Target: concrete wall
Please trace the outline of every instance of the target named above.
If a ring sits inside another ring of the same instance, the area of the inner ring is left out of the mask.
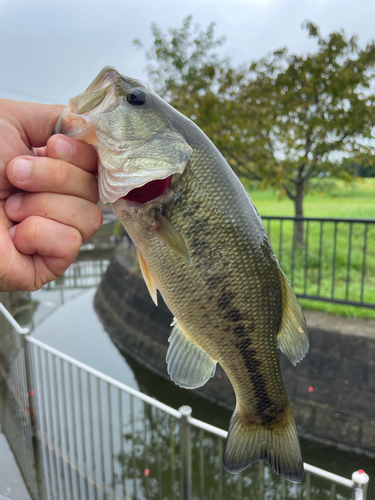
[[[354,320],[358,327],[357,332],[347,333],[348,327],[353,327],[353,320],[345,319],[346,325],[342,324],[341,332],[337,331],[342,320],[330,315],[307,312],[307,322],[309,326],[310,348],[308,355],[297,367],[293,367],[283,355],[281,363],[285,385],[292,403],[297,424],[301,434],[324,442],[331,442],[345,449],[350,449],[375,456],[375,331],[373,322],[367,322],[366,328],[361,328],[365,320]],[[325,316],[327,323],[323,326],[320,320]]]

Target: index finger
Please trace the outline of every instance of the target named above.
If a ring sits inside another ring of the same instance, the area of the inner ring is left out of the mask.
[[[47,143],[47,156],[51,158],[59,159],[70,163],[81,168],[82,169],[92,173],[97,173],[97,155],[95,149],[90,145],[80,141],[71,138],[61,134],[51,136]]]

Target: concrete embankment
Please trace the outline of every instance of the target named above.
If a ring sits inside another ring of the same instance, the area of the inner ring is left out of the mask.
[[[297,367],[293,367],[283,355],[281,362],[284,381],[291,400],[300,434],[312,439],[334,444],[339,447],[375,456],[375,322],[358,318],[345,318],[313,311],[305,311],[306,320],[309,328],[310,348],[308,355]]]
[[[305,311],[310,337],[310,350],[307,356],[297,367],[293,367],[285,356],[281,354],[281,363],[284,381],[293,409],[300,435],[310,439],[375,457],[375,322],[362,319],[349,319],[318,312]],[[161,299],[157,308],[153,303],[140,274],[135,251],[125,246],[119,247],[113,260],[104,275],[95,298],[95,308],[107,331],[118,348],[158,375],[169,380],[165,360],[172,316]],[[204,398],[230,409],[234,408],[235,400],[232,387],[223,370],[218,366],[215,377],[195,392]]]

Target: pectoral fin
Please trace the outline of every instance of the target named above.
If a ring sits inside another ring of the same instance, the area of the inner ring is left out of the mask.
[[[177,230],[169,220],[159,212],[155,213],[156,220],[155,225],[150,229],[159,237],[173,250],[188,264],[192,264],[192,263],[185,241]]]
[[[216,368],[216,361],[207,354],[194,340],[179,324],[175,318],[172,324],[173,328],[169,340],[170,345],[168,350],[166,359],[168,367],[168,372],[172,380],[179,386],[190,389],[196,388],[204,385],[210,378],[214,376]]]
[[[153,280],[153,278],[146,262],[141,254],[137,248],[137,254],[141,271],[145,282],[151,297],[156,306],[158,305],[157,298],[157,290]]]
[[[281,350],[288,358],[294,366],[304,358],[309,348],[309,342],[307,329],[305,319],[300,305],[286,277],[280,269],[280,276],[282,295],[282,318],[278,336],[277,334],[278,345]]]

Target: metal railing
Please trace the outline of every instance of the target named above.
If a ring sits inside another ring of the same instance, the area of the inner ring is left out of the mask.
[[[1,379],[7,379],[0,389],[1,407],[0,415],[2,427],[18,463],[31,496],[34,500],[169,499],[235,500],[304,498],[308,500],[344,499],[366,500],[368,476],[360,471],[353,474],[351,481],[305,463],[305,478],[299,486],[278,477],[261,461],[239,474],[229,474],[222,468],[222,454],[226,432],[191,417],[191,407],[181,407],[178,411],[27,335],[27,331],[19,326],[0,303],[0,310],[8,320],[9,328],[2,331],[0,346]]]
[[[262,216],[266,231],[271,241],[275,253],[283,270],[291,283],[297,297],[341,304],[375,308],[375,219],[366,219]]]
[[[43,286],[43,289],[48,290],[52,290],[61,289],[65,290],[81,288],[91,288],[98,285],[100,282],[103,274],[107,268],[110,261],[108,259],[94,260],[80,260],[76,261],[65,271],[63,275]]]

